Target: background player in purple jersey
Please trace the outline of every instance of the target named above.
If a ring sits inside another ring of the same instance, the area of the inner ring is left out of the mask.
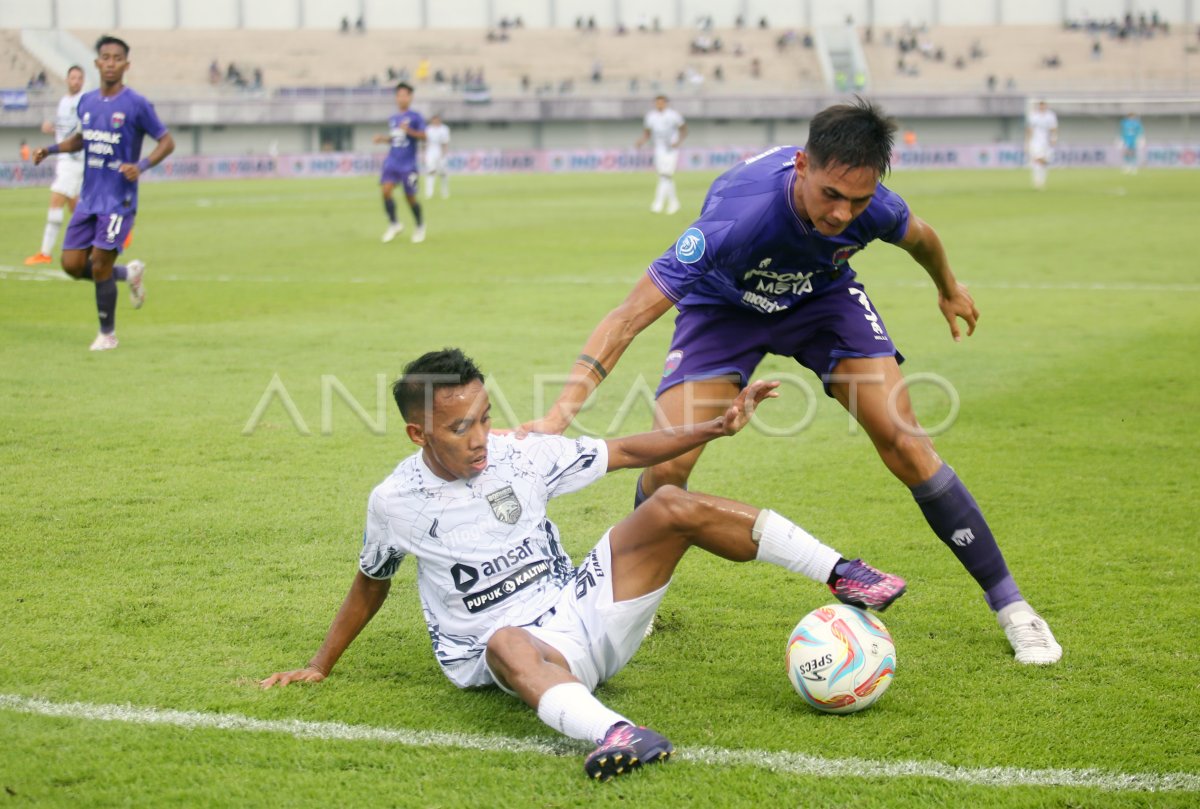
[[[415,226],[411,242],[419,243],[425,240],[425,228],[423,223],[422,210],[417,197],[419,177],[418,151],[419,141],[426,139],[425,122],[421,113],[410,109],[414,89],[409,84],[402,82],[396,86],[396,100],[398,112],[389,118],[389,134],[374,136],[374,143],[390,143],[390,148],[382,170],[380,183],[389,225],[382,238],[383,243],[390,242],[404,229],[397,219],[393,192],[396,185],[402,185],[409,206],[413,213]]]
[[[133,308],[139,308],[144,301],[143,262],[133,260],[127,265],[114,265],[133,226],[137,209],[138,178],[163,160],[174,150],[174,140],[148,100],[123,84],[123,76],[130,65],[128,44],[117,38],[105,35],[97,41],[95,63],[101,78],[100,89],[83,94],[77,106],[81,130],[60,143],[36,150],[35,163],[52,154],[85,151],[84,178],[80,198],[63,241],[62,269],[73,277],[93,280],[100,325],[99,333],[89,348],[94,351],[114,349],[119,345],[115,334],[116,280],[128,281]],[[141,145],[146,134],[158,141],[149,157],[141,159]]]
[[[930,276],[938,291],[938,304],[955,340],[961,340],[959,318],[973,334],[979,313],[966,287],[957,281],[937,233],[879,181],[889,170],[895,124],[861,98],[855,103],[830,107],[813,118],[806,148],[777,147],[741,163],[713,182],[698,219],[661,258],[655,260],[627,298],[601,321],[589,337],[557,401],[546,416],[521,428],[533,432],[561,433],[639,333],[674,306],[680,311],[657,398],[656,421],[660,427],[704,421],[726,406],[766,353],[792,357],[820,376],[825,387],[863,426],[889,470],[908,487],[932,529],[978,582],[1021,663],[1056,663],[1063,652],[1043,619],[1023,599],[981,510],[953,469],[942,461],[914,415],[898,362],[903,360],[846,260],[876,238],[904,248]],[[636,503],[666,484],[684,486],[703,449],[699,448],[647,469],[639,480]]]

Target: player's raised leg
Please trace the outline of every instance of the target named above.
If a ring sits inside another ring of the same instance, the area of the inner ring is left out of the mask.
[[[1057,662],[1062,651],[1046,624],[1023,599],[981,509],[952,468],[943,462],[915,417],[902,374],[894,357],[843,359],[833,371],[830,390],[865,429],[889,471],[909,487],[928,524],[983,589],[987,602],[1006,631],[1018,662],[1042,664]]]

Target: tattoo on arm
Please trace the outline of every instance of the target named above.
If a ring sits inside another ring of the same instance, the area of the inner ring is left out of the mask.
[[[601,381],[606,378],[608,372],[598,360],[586,354],[580,354],[575,363],[583,365],[593,372],[597,377]]]

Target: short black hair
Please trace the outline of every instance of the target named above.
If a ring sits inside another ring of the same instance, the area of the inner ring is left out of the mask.
[[[413,86],[407,82],[402,81],[398,83],[395,87],[395,91],[398,91],[402,89],[407,89],[411,93],[415,92]]]
[[[76,64],[72,64],[66,72],[67,77],[74,71],[78,71],[85,74],[85,72],[81,66]]]
[[[96,41],[95,48],[97,55],[103,46],[113,44],[120,46],[123,50],[126,57],[129,55],[130,49],[126,42],[119,38],[107,34],[102,36]]]
[[[411,416],[425,408],[427,403],[431,401],[433,392],[439,388],[463,386],[473,381],[484,382],[484,376],[473,360],[469,358],[458,348],[445,348],[439,351],[428,352],[405,366],[402,376],[393,385],[393,395],[402,416],[408,422],[412,421]]]
[[[811,122],[808,140],[805,149],[812,163],[819,169],[835,163],[850,168],[870,167],[875,169],[881,178],[889,172],[896,122],[871,102],[856,96],[854,102],[829,107],[817,114]]]

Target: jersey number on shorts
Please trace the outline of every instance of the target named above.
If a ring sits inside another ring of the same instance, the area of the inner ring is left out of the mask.
[[[123,222],[123,216],[114,213],[110,215],[109,221],[106,230],[106,240],[109,242],[114,242],[120,233]]]

